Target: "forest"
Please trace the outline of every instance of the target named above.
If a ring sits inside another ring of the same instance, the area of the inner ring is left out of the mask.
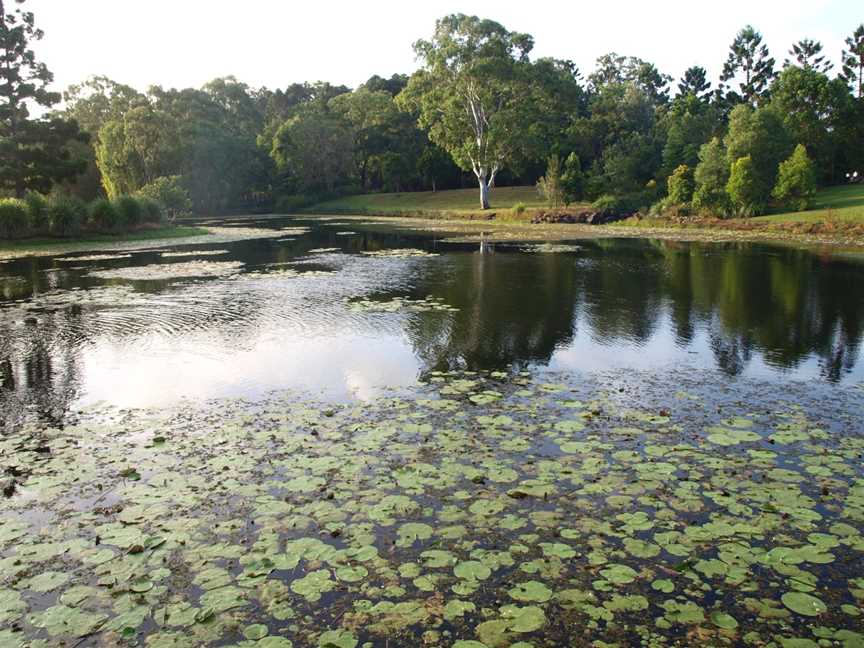
[[[586,201],[607,209],[746,217],[764,213],[774,205],[806,210],[818,187],[857,181],[864,169],[864,23],[851,30],[843,51],[832,57],[820,43],[806,38],[790,45],[781,60],[768,50],[758,29],[745,25],[717,57],[723,64],[720,79],[711,79],[703,67],[692,66],[677,81],[643,58],[610,53],[598,58],[594,70],[584,73],[568,60],[530,57],[535,43],[530,35],[511,31],[496,22],[462,14],[438,20],[430,39],[414,43],[419,69],[412,74],[374,75],[356,89],[321,81],[292,83],[280,88],[254,88],[233,77],[216,78],[200,88],[134,88],[119,81],[95,75],[59,93],[51,91],[52,73],[35,56],[30,45],[44,36],[24,7],[6,13],[0,8],[0,149],[0,193],[14,200],[36,192],[69,200],[111,202],[126,196],[144,197],[171,212],[193,211],[200,214],[289,212],[346,194],[480,187],[479,207],[487,207],[493,186],[537,185],[553,206]]]

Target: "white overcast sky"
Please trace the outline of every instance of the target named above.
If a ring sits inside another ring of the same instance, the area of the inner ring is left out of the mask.
[[[198,86],[215,77],[233,75],[253,86],[283,87],[293,82],[323,80],[355,87],[373,74],[410,73],[416,66],[411,45],[416,39],[430,36],[437,17],[456,12],[475,13],[502,23],[507,29],[531,33],[535,39],[534,55],[573,59],[587,77],[597,56],[612,51],[649,60],[676,79],[689,65],[703,65],[715,81],[736,31],[749,22],[761,31],[779,65],[793,41],[806,37],[821,40],[836,69],[844,39],[864,20],[863,0],[729,0],[708,3],[691,0],[527,2],[523,0],[481,3],[378,0],[301,0],[28,0],[25,5],[36,14],[37,23],[47,34],[36,47],[38,56],[54,71],[57,90],[97,73],[142,89],[154,83],[170,87]]]

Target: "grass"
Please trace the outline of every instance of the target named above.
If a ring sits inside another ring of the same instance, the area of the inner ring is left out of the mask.
[[[193,236],[204,235],[208,233],[206,229],[198,227],[173,226],[164,228],[150,229],[134,232],[115,235],[107,234],[89,234],[84,238],[39,238],[10,241],[0,241],[0,252],[6,252],[24,250],[39,250],[55,248],[65,248],[71,245],[82,246],[105,243],[142,241],[181,238]]]
[[[755,222],[774,223],[804,223],[837,221],[860,224],[864,224],[864,184],[856,184],[827,188],[818,193],[812,209],[804,212],[784,212],[750,219]]]
[[[348,196],[316,205],[306,210],[310,213],[374,214],[383,215],[417,215],[433,212],[479,212],[479,188],[464,189],[429,192],[386,193]],[[546,206],[535,187],[495,187],[490,192],[491,211],[500,210],[510,210],[520,202],[529,208],[538,208]]]

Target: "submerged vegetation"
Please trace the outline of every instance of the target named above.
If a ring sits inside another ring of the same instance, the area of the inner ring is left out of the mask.
[[[256,404],[225,400],[191,412],[89,410],[63,430],[30,425],[0,443],[8,470],[0,546],[4,578],[0,588],[0,643],[11,646],[71,644],[84,637],[154,646],[353,646],[387,640],[390,644],[490,648],[583,642],[595,645],[682,645],[695,637],[710,645],[818,646],[825,639],[850,647],[861,645],[862,574],[864,489],[859,463],[864,445],[858,426],[864,391],[834,394],[829,405],[803,388],[776,394],[752,384],[717,395],[700,375],[682,378],[679,392],[646,391],[650,377],[575,384],[560,376],[434,372],[427,388],[354,406],[325,406],[284,394]],[[752,390],[761,390],[759,407],[743,406]]]

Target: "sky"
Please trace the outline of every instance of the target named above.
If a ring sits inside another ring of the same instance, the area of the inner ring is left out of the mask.
[[[167,87],[199,87],[215,77],[232,75],[254,87],[284,87],[293,82],[323,80],[355,87],[374,74],[410,73],[417,67],[411,43],[430,36],[437,18],[450,13],[478,13],[481,4],[447,1],[420,3],[388,0],[330,1],[260,0],[47,0],[26,0],[46,36],[34,49],[55,75],[55,89],[62,89],[95,73],[143,89],[155,83]],[[573,60],[587,77],[597,57],[612,51],[649,60],[676,79],[691,65],[703,65],[715,82],[736,32],[748,22],[760,30],[779,65],[793,42],[805,37],[821,40],[836,70],[844,40],[864,19],[861,0],[726,0],[712,3],[683,0],[658,1],[550,2],[507,1],[483,3],[481,17],[497,20],[510,30],[531,33],[535,40],[534,57],[549,56]]]

